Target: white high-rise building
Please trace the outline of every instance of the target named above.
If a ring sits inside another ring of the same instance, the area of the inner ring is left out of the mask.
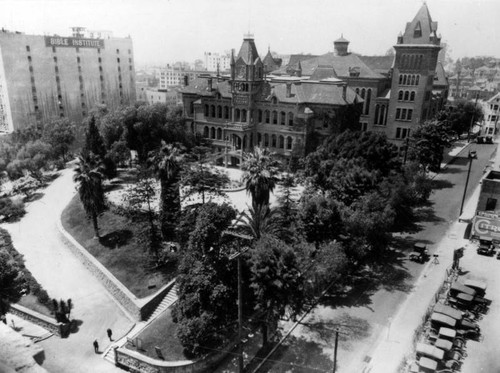
[[[219,71],[221,72],[230,70],[231,55],[228,51],[223,54],[208,52],[204,52],[205,62],[205,66],[208,71],[217,71],[217,67],[219,64]]]

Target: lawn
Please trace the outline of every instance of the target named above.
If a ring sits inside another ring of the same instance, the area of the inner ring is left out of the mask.
[[[31,294],[27,294],[22,297],[21,298],[17,304],[44,315],[52,318],[56,318],[55,317],[53,313],[49,308],[42,304],[38,301],[37,297]]]
[[[63,212],[62,217],[62,223],[64,228],[123,284],[135,295],[139,298],[145,297],[155,292],[174,277],[176,268],[172,265],[153,269],[149,254],[145,246],[141,241],[143,229],[146,223],[133,221],[121,215],[115,213],[110,209],[99,217],[100,240],[95,240],[91,221],[87,219],[82,205],[77,194]],[[150,288],[151,281],[155,283],[156,287]]]
[[[173,322],[170,309],[168,309],[142,331],[137,337],[141,340],[142,346],[139,352],[147,356],[158,359],[158,356],[155,349],[156,346],[161,349],[163,357],[166,361],[190,360],[183,354],[183,348],[179,341],[175,335],[177,328],[177,324]],[[131,350],[137,350],[129,341],[125,347]]]

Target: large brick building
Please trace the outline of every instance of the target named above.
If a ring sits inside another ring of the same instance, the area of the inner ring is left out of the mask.
[[[443,107],[448,93],[448,81],[438,58],[440,48],[440,38],[437,34],[437,22],[432,21],[427,5],[423,4],[412,21],[407,23],[405,31],[398,36],[394,56],[360,56],[349,52],[349,41],[342,37],[334,42],[334,52],[318,56],[292,55],[288,64],[280,67],[266,76],[271,61],[269,53],[262,62],[257,52],[253,38],[245,38],[240,51],[231,64],[231,76],[200,78],[182,90],[186,117],[194,130],[213,140],[216,147],[220,150],[228,148],[233,154],[233,164],[238,162],[235,157],[241,150],[246,151],[258,143],[286,156],[294,149],[300,153],[312,134],[327,135],[331,131],[332,117],[341,118],[345,107],[358,106],[361,113],[359,121],[361,130],[382,132],[403,151],[404,141],[419,124],[430,118]]]
[[[84,37],[83,28],[74,28],[72,37],[29,35],[18,32],[0,31],[0,132],[8,132],[56,117],[66,117],[77,122],[87,115],[89,110],[96,104],[105,104],[112,108],[122,104],[129,104],[135,102],[135,76],[132,41],[130,38],[114,38],[108,35],[104,38]]]

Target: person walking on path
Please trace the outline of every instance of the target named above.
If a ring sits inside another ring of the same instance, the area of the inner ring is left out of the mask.
[[[109,327],[107,330],[107,335],[110,341],[113,341],[112,336],[112,331]]]
[[[99,353],[99,345],[97,340],[94,340],[93,344],[95,353]]]

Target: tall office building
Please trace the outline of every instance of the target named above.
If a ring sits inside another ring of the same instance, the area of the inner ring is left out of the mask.
[[[114,38],[107,32],[103,38],[87,37],[83,34],[84,28],[74,27],[72,37],[29,35],[18,32],[0,31],[0,132],[10,132],[37,123],[41,123],[55,117],[65,117],[75,121],[82,120],[91,108],[98,104],[104,104],[111,108],[124,104],[129,104],[135,102],[135,76],[132,41],[130,38]],[[92,36],[100,35],[93,32]]]

